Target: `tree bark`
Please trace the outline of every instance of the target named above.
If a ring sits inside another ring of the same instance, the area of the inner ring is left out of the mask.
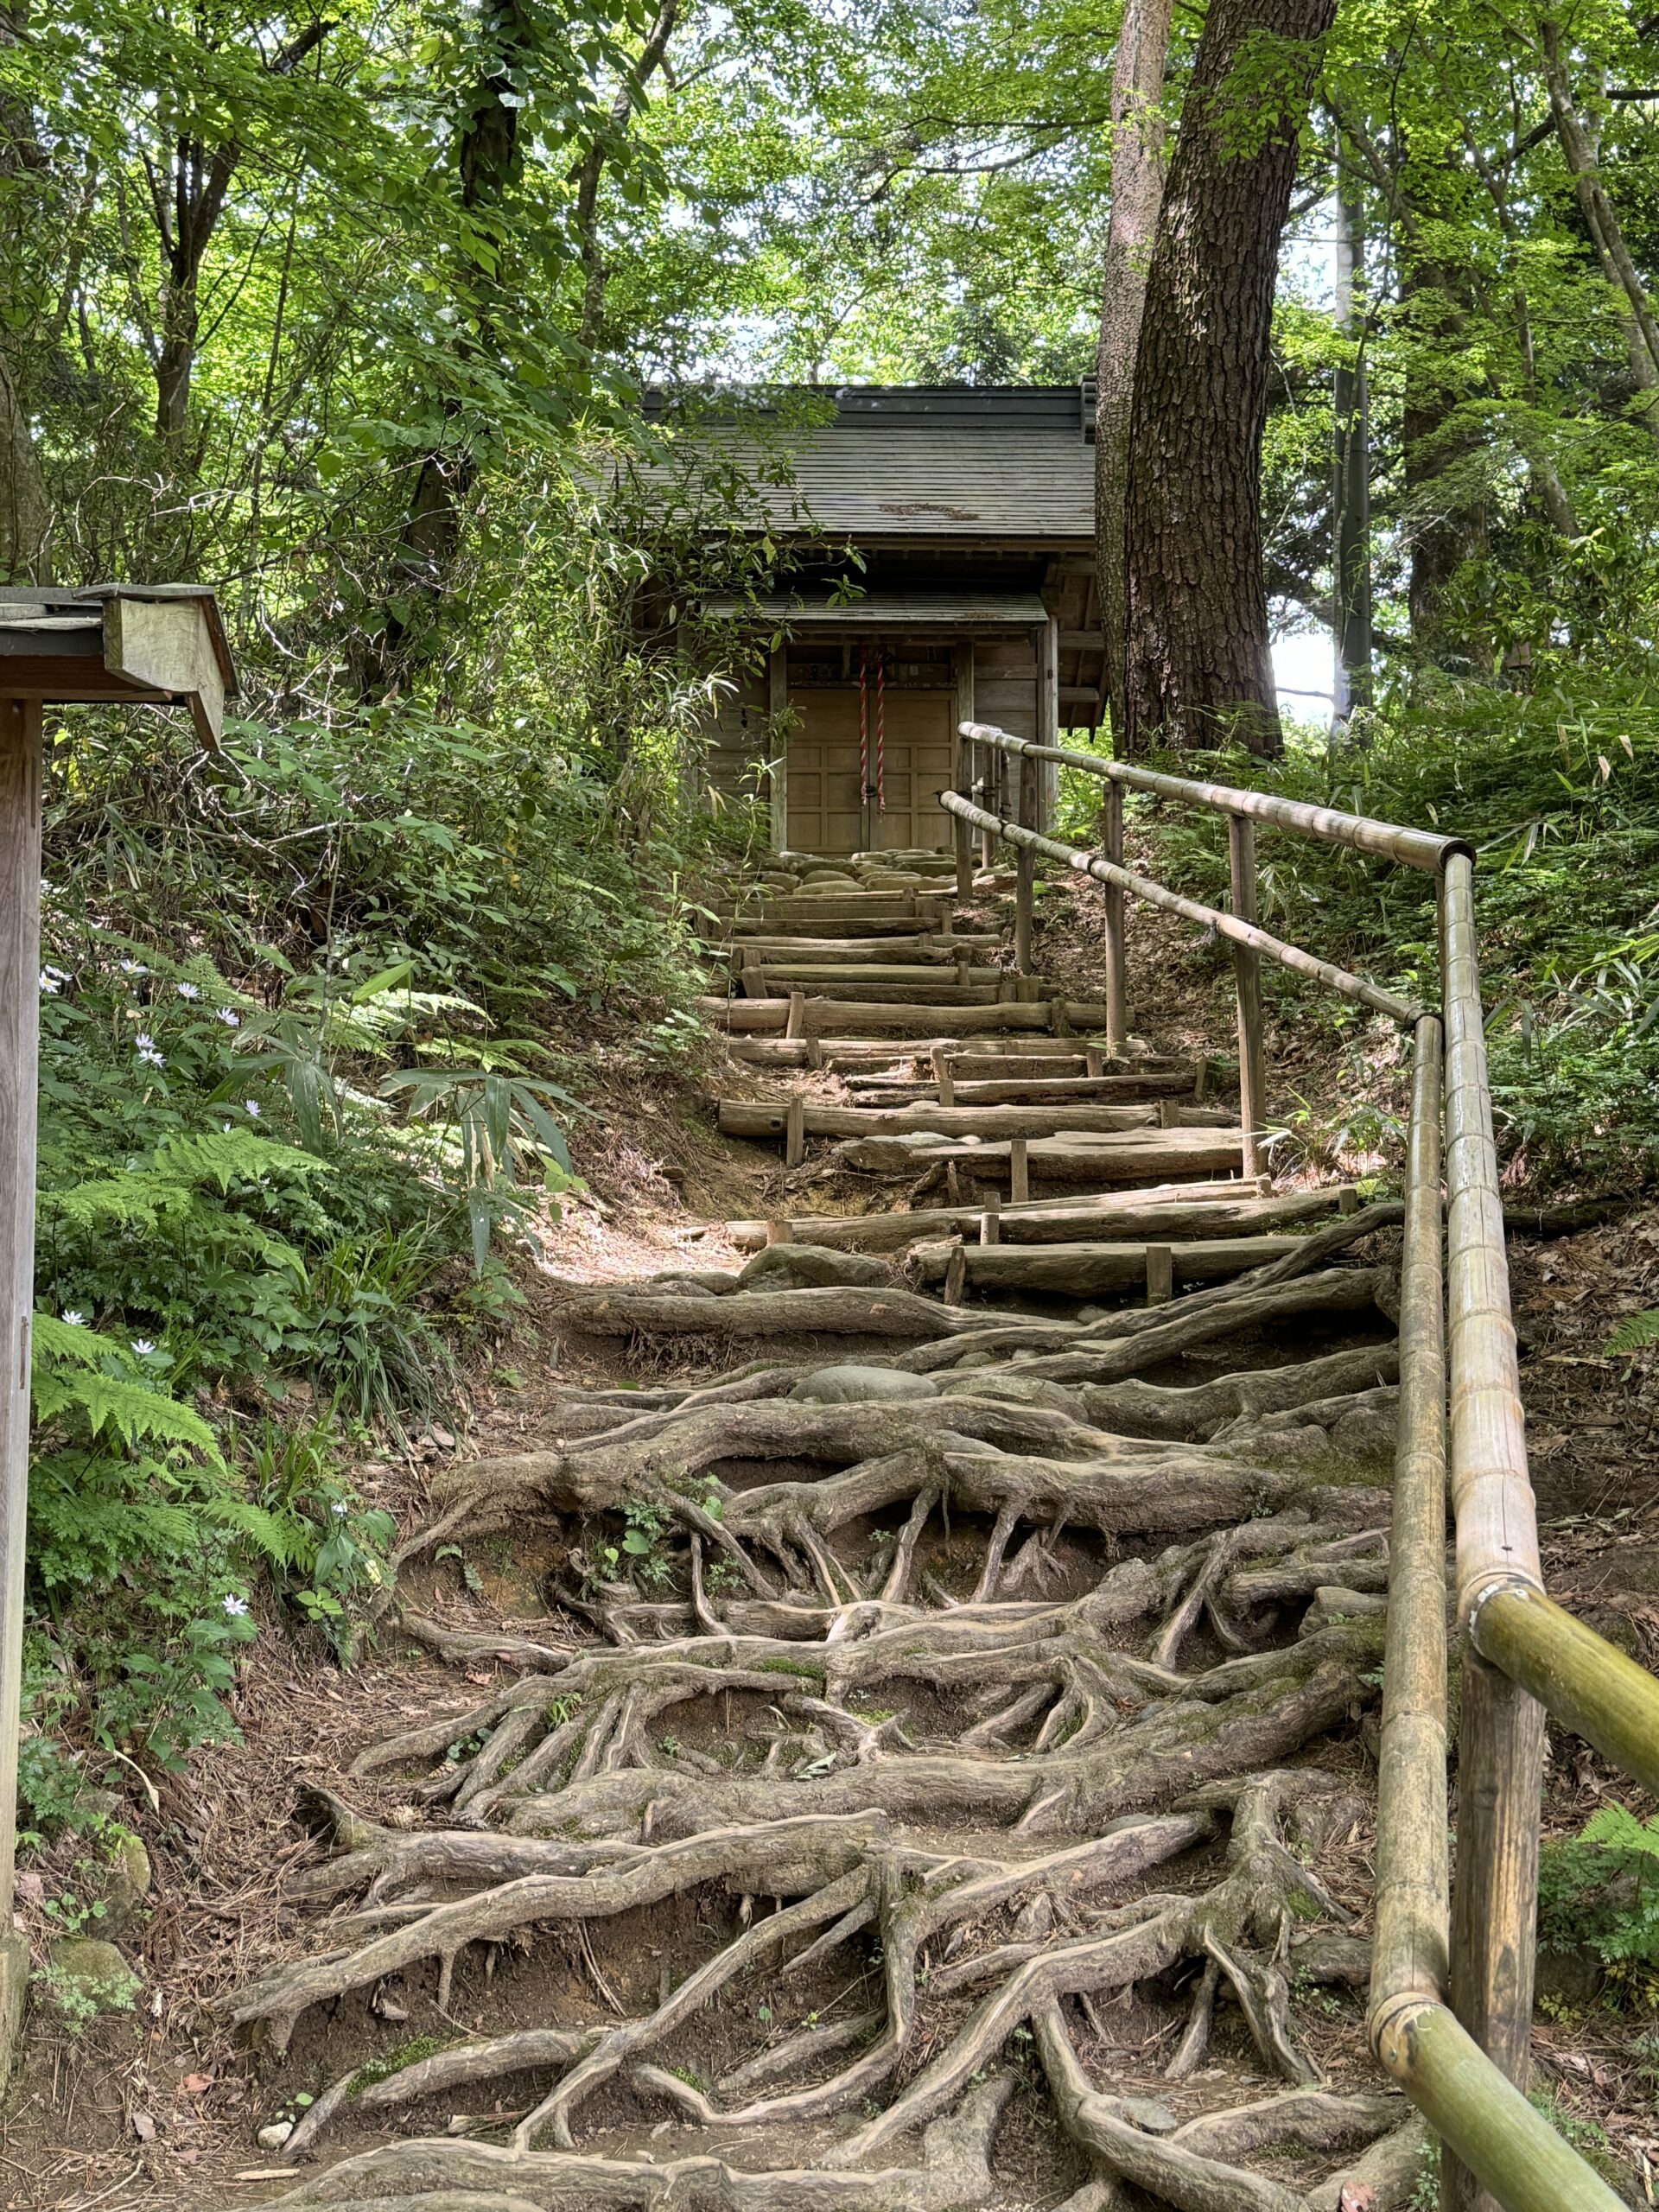
[[[1360,197],[1338,169],[1338,189],[1336,320],[1344,339],[1358,341],[1352,365],[1338,365],[1333,379],[1333,523],[1332,570],[1337,616],[1335,626],[1335,715],[1345,722],[1353,709],[1370,705],[1372,694],[1372,604],[1370,539],[1370,448],[1368,385],[1363,307],[1357,292],[1364,277],[1364,241]]]
[[[1633,381],[1641,393],[1659,396],[1659,323],[1602,182],[1596,136],[1577,111],[1567,71],[1558,25],[1546,16],[1539,26],[1551,112],[1567,170],[1606,282],[1623,299],[1622,320]],[[1640,411],[1645,429],[1659,441],[1659,397],[1647,398]]]
[[[579,340],[591,353],[600,339],[604,316],[604,296],[609,271],[600,244],[599,189],[612,142],[595,137],[585,155],[578,175],[576,223],[583,272],[583,296]],[[613,99],[609,119],[616,139],[625,131],[637,100],[641,99],[645,86],[662,65],[677,22],[679,0],[662,0],[635,68],[625,77]]]
[[[1211,743],[1230,732],[1264,755],[1281,749],[1262,574],[1259,468],[1268,396],[1271,319],[1278,251],[1295,172],[1298,135],[1335,0],[1212,0],[1198,51],[1153,251],[1132,403],[1128,518],[1128,738],[1132,747],[1160,735],[1177,743]],[[1227,82],[1247,43],[1270,38],[1281,59],[1275,99],[1258,85],[1236,94]]]
[[[1453,590],[1459,569],[1484,548],[1484,472],[1469,467],[1484,430],[1459,418],[1465,393],[1454,343],[1472,317],[1469,270],[1425,260],[1408,264],[1401,290],[1415,343],[1407,355],[1402,426],[1405,486],[1404,525],[1409,556],[1408,602],[1412,639],[1426,658],[1461,673],[1491,674],[1491,644],[1457,616]]]
[[[48,551],[52,509],[29,423],[4,352],[0,352],[0,581],[7,584],[43,583],[52,580]]]
[[[1111,100],[1113,135],[1111,207],[1105,256],[1097,363],[1096,509],[1097,571],[1109,718],[1116,751],[1123,753],[1128,741],[1127,669],[1128,596],[1126,521],[1134,380],[1151,260],[1164,189],[1164,121],[1160,109],[1173,0],[1128,0],[1119,34]]]
[[[155,429],[162,444],[175,452],[181,447],[188,426],[190,391],[199,340],[200,273],[243,150],[234,137],[214,148],[187,137],[176,141],[165,181],[145,157],[145,170],[162,265],[160,336],[155,362],[157,402]],[[289,76],[334,27],[330,22],[313,22],[265,65],[270,76]]]

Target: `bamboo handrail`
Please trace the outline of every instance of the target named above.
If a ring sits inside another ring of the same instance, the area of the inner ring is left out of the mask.
[[[1419,1006],[1284,941],[1233,914],[1195,901],[1081,849],[1069,847],[945,791],[938,796],[941,807],[1012,845],[1041,853],[1104,883],[1116,885],[1139,899],[1179,915],[1299,973],[1322,982],[1342,995],[1408,1027],[1423,1012]]]
[[[1004,753],[1075,767],[1120,785],[1208,810],[1258,820],[1433,873],[1440,871],[1451,854],[1471,851],[1465,841],[1235,787],[1171,776],[1095,755],[1014,737],[989,725],[965,721],[961,727],[963,736]]]
[[[962,839],[976,826],[986,857],[995,841],[1054,859],[1108,887],[1107,999],[1124,1033],[1122,900],[1125,893],[1212,930],[1252,957],[1239,963],[1242,1058],[1261,1049],[1260,1000],[1246,987],[1256,958],[1269,957],[1414,1030],[1400,1322],[1402,1370],[1379,1771],[1376,1914],[1369,2028],[1375,2054],[1441,2137],[1446,2153],[1442,2203],[1454,2212],[1612,2212],[1621,2200],[1526,2100],[1544,1710],[1650,1789],[1659,1791],[1659,1682],[1544,1594],[1525,1445],[1476,954],[1472,851],[1464,842],[1261,794],[1170,777],[962,722],[957,782],[996,800],[996,772],[974,780],[981,751],[1080,767],[1106,782],[1102,855],[1065,845],[950,791],[938,796]],[[1438,1016],[1262,931],[1253,923],[1253,820],[1440,874],[1443,1013]],[[1235,911],[1226,913],[1173,893],[1122,866],[1122,789],[1135,788],[1229,817]],[[1459,1881],[1448,1906],[1445,1522],[1448,1459],[1456,1530],[1456,1617],[1469,1629],[1459,1751]],[[1260,1097],[1260,1061],[1241,1076]],[[1441,1165],[1448,1198],[1442,1268]]]

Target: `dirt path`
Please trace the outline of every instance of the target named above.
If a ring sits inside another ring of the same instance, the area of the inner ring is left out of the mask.
[[[691,1201],[753,1211],[674,1230],[572,1223],[564,1266],[591,1287],[550,1298],[558,1370],[497,1389],[472,1459],[431,1459],[429,1513],[404,1562],[399,1622],[375,1666],[331,1684],[272,1655],[258,1672],[257,1734],[179,1789],[159,1886],[198,1971],[140,2031],[99,2030],[26,2090],[66,2145],[55,2171],[18,2125],[8,2172],[35,2169],[16,2204],[351,2203],[429,2212],[600,2205],[766,2208],[1251,2207],[1405,2206],[1421,2185],[1421,2134],[1364,2050],[1371,1741],[1387,1566],[1395,1215],[1334,1187],[1268,1194],[1216,1172],[1238,1138],[1188,1055],[1111,1062],[1034,985],[958,979],[1006,964],[985,905],[957,911],[918,858],[920,880],[786,895],[733,925],[734,1097],[775,1100],[793,1166],[679,1169]],[[879,1133],[803,1139],[789,1095]],[[1160,1185],[1187,1135],[1221,1151],[1174,1190]],[[970,1009],[981,1032],[934,1058],[935,1033]],[[205,1951],[201,1916],[218,1911],[235,1941]]]

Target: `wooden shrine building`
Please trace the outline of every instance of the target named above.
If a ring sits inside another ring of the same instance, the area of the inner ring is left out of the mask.
[[[719,715],[705,775],[715,792],[753,791],[755,762],[767,759],[773,848],[829,855],[947,847],[951,838],[936,794],[950,782],[955,725],[975,718],[1051,742],[1061,728],[1091,729],[1102,717],[1104,664],[1095,583],[1093,392],[1077,387],[813,387],[834,416],[811,427],[778,433],[787,470],[757,469],[755,524],[784,550],[785,590],[756,604],[710,601],[704,612],[745,620],[776,638],[765,673],[747,675]]]

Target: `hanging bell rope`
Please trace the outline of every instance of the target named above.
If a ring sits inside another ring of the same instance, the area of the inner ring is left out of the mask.
[[[878,816],[885,811],[885,677],[886,654],[885,645],[877,648],[876,776],[875,793]]]
[[[859,671],[859,783],[861,809],[866,804],[869,796],[868,762],[868,646],[861,641]]]

